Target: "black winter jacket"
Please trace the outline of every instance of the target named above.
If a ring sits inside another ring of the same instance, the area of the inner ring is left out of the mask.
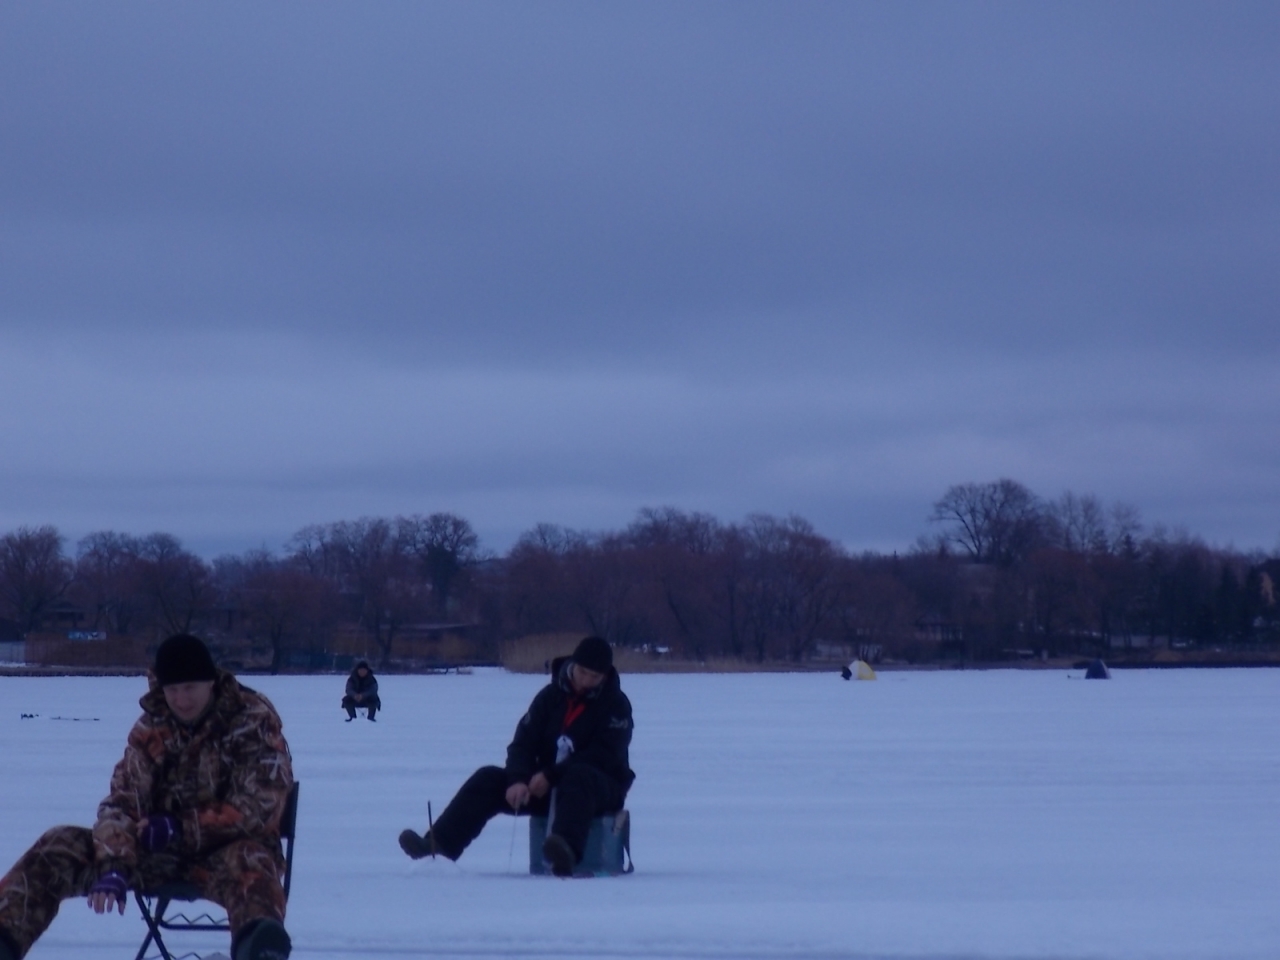
[[[378,696],[378,681],[370,669],[364,678],[359,677],[358,668],[349,675],[345,688],[345,694],[354,698],[357,695],[362,695],[366,701]]]
[[[572,661],[566,656],[552,663],[552,681],[537,694],[519,723],[507,752],[506,772],[508,784],[527,783],[535,773],[542,772],[554,787],[567,765],[587,763],[617,781],[625,795],[636,776],[629,767],[629,749],[633,728],[631,703],[622,691],[617,670],[611,667],[602,683],[578,700],[584,707],[566,728],[565,721],[574,698],[569,673]],[[572,740],[573,751],[560,765],[556,764],[557,742],[563,734]]]

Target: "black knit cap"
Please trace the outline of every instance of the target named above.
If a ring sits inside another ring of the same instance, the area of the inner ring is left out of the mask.
[[[612,668],[612,650],[608,642],[599,636],[588,636],[578,644],[572,656],[573,661],[584,668],[599,673],[606,673]]]
[[[157,650],[153,672],[160,686],[191,682],[216,680],[217,674],[213,660],[205,644],[197,637],[187,634],[176,634],[167,638]]]

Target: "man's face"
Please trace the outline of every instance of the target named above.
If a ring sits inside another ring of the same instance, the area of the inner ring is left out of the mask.
[[[570,680],[575,693],[582,694],[600,685],[604,678],[604,674],[586,668],[575,662],[573,662],[570,673]]]
[[[166,685],[162,689],[166,702],[175,716],[183,723],[192,723],[202,715],[212,699],[214,681],[193,681]]]
[[[367,676],[369,671],[366,667],[361,666],[357,668],[357,673],[359,677],[363,678]]]

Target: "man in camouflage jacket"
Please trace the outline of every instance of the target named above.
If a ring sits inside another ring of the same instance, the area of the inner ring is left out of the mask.
[[[147,890],[169,881],[189,882],[228,911],[235,960],[275,960],[289,955],[289,941],[284,929],[283,859],[278,828],[293,781],[291,759],[279,716],[266,697],[240,684],[231,674],[216,668],[201,640],[177,634],[159,647],[149,691],[139,700],[143,713],[129,734],[125,752],[112,774],[109,795],[101,802],[93,829],[64,825],[47,831],[0,881],[0,957],[22,958],[52,921],[64,899],[87,895],[91,909],[101,913],[117,906],[123,914],[129,889]]]

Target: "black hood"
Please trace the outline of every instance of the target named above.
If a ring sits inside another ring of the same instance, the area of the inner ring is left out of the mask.
[[[551,671],[552,681],[567,693],[573,693],[573,689],[569,674],[569,670],[573,662],[572,656],[565,655],[554,659],[551,663]],[[584,699],[591,700],[599,697],[607,691],[620,690],[620,677],[615,667],[610,667],[603,681],[597,686],[584,695]]]

